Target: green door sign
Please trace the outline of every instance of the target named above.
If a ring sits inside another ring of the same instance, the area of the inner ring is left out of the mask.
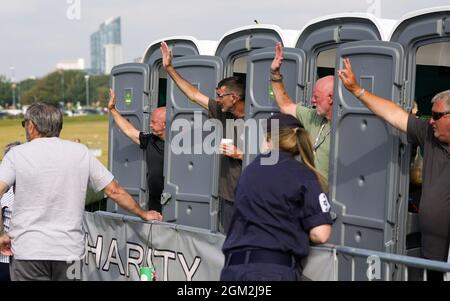
[[[132,90],[130,89],[125,89],[124,98],[125,105],[128,107],[131,106],[132,102]]]

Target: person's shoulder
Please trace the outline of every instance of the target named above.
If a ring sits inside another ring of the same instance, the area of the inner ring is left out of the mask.
[[[153,133],[140,131],[139,133],[139,137],[140,139],[142,138],[147,139],[145,138],[149,138],[155,135],[151,134]]]
[[[64,139],[59,139],[56,141],[65,147],[73,150],[77,150],[81,152],[87,152],[89,151],[88,147],[84,144],[82,143]]]
[[[429,123],[429,119],[419,118],[414,116],[410,114],[408,117],[407,126],[407,133],[410,134],[415,134],[420,133],[424,134],[427,132],[433,132],[432,127]]]
[[[291,164],[291,167],[297,175],[297,176],[302,178],[302,180],[306,182],[313,181],[317,181],[317,177],[315,173],[303,163],[297,160],[293,159],[294,162],[295,160],[295,164]]]
[[[319,115],[318,115],[315,109],[304,106],[300,104],[296,104],[296,115],[297,119],[303,123],[306,123],[311,121],[312,120],[320,120],[323,118]]]

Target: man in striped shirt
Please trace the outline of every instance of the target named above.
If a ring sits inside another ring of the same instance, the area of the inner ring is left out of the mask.
[[[10,222],[12,211],[12,207],[14,200],[14,187],[11,187],[3,196],[0,201],[1,205],[0,226],[0,233],[9,232],[10,228]],[[9,266],[9,256],[7,256],[0,254],[0,281],[10,281]],[[5,155],[13,147],[22,143],[16,141],[5,146]]]

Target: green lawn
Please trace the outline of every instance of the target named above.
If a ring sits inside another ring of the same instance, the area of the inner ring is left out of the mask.
[[[63,129],[61,133],[61,138],[71,140],[78,138],[82,143],[86,145],[91,149],[97,149],[101,150],[101,155],[97,158],[107,167],[108,153],[108,115],[94,115],[92,116],[69,117],[65,116],[64,119]],[[0,119],[0,161],[3,157],[3,151],[5,145],[13,141],[17,141],[26,142],[25,132],[21,125],[21,119]]]

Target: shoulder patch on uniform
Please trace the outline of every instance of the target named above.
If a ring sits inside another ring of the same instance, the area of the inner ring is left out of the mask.
[[[322,211],[323,212],[329,212],[331,207],[329,203],[328,199],[325,193],[321,193],[319,196],[319,203],[321,207]]]

